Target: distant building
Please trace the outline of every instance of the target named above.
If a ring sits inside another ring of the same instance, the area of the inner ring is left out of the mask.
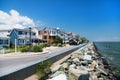
[[[63,43],[69,43],[69,39],[70,41],[73,37],[72,32],[69,32],[61,30],[59,32],[59,36],[63,39]]]
[[[10,41],[14,44],[15,44],[15,40],[16,38],[16,42],[18,46],[28,45],[31,44],[35,43],[38,38],[36,37],[36,33],[32,31],[31,30],[31,33],[29,29],[16,29],[16,28],[12,30],[10,34]]]
[[[11,30],[0,30],[0,47],[6,46],[9,47],[10,45],[10,39],[9,34]]]

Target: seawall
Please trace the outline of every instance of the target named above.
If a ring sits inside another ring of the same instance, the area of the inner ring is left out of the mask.
[[[85,46],[84,47],[77,50],[73,52],[69,55],[55,63],[51,66],[51,70],[52,74],[49,75],[49,79],[47,80],[54,80],[56,79],[64,76],[64,78],[58,80],[119,80],[114,74],[111,70],[110,66],[109,65],[102,55],[98,52],[94,44],[94,43],[91,42],[89,43]]]

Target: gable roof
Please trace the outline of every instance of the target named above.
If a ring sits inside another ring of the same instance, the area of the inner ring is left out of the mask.
[[[8,34],[6,33],[0,33],[0,38],[4,38],[2,39],[6,38],[4,39],[9,38]]]

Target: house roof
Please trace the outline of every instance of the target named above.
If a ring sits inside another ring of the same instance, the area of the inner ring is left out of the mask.
[[[9,36],[7,35],[9,35],[11,30],[0,30],[0,38],[9,38]]]
[[[6,33],[2,32],[1,34],[0,32],[0,38],[5,39],[9,38],[8,35],[10,34]]]
[[[24,31],[25,32],[29,32],[29,28],[21,29],[15,28],[12,30]],[[31,33],[35,33],[32,31],[31,29]]]

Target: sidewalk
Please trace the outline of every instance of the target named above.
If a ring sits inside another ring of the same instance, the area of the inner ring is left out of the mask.
[[[62,47],[56,47],[50,46],[52,47],[47,47],[43,49],[43,52],[16,52],[4,54],[0,54],[0,57],[15,57],[20,56],[18,57],[23,56],[36,55],[43,54],[50,53],[50,51],[54,51],[53,50],[61,48]]]

